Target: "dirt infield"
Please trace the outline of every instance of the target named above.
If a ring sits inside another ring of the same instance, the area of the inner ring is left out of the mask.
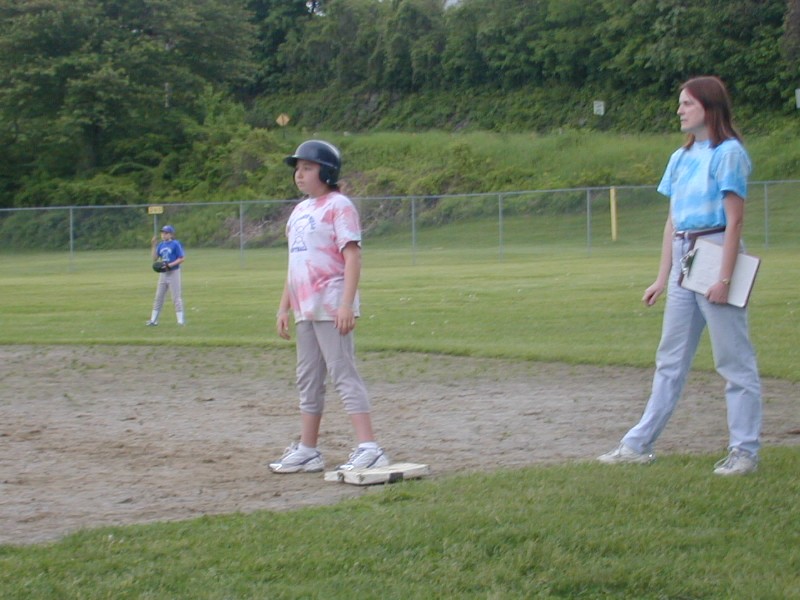
[[[299,420],[293,380],[294,351],[220,348],[0,346],[0,543],[24,544],[51,540],[81,528],[193,518],[202,515],[327,504],[380,490],[323,482],[323,474],[273,475],[266,467],[298,433]],[[361,369],[371,394],[377,436],[395,461],[428,463],[434,477],[450,473],[589,459],[611,448],[642,411],[652,372],[648,369],[591,367],[410,354],[360,354]],[[727,439],[722,381],[714,374],[693,373],[686,394],[657,447],[659,454],[724,452]],[[763,440],[766,445],[800,444],[799,384],[765,379]],[[349,423],[332,391],[319,445],[330,468],[347,457],[353,441]]]

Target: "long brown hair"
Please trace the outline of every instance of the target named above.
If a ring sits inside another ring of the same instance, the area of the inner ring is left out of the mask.
[[[732,122],[732,110],[730,97],[725,85],[717,76],[700,76],[688,80],[681,86],[680,91],[685,91],[700,103],[705,111],[705,123],[707,127],[712,147],[716,147],[724,141],[732,138],[742,141],[742,137]],[[690,148],[695,140],[695,135],[689,134],[683,148]]]

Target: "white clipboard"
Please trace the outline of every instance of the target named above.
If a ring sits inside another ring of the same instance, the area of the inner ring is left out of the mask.
[[[683,275],[680,284],[683,288],[700,293],[705,294],[712,285],[719,281],[719,272],[722,260],[722,246],[701,237],[696,240],[692,250],[693,254],[688,272]],[[749,300],[761,262],[760,258],[743,253],[739,253],[731,280],[728,293],[728,304],[740,307],[745,307]]]

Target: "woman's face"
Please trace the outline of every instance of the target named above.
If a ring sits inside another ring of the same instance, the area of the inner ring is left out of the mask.
[[[707,139],[708,135],[705,119],[705,110],[699,101],[694,98],[685,88],[680,94],[677,113],[680,119],[681,131],[688,134],[693,134],[697,140],[701,141]]]

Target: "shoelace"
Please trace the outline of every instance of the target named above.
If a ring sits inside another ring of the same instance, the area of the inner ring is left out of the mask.
[[[348,463],[352,463],[353,462],[362,454],[367,451],[367,448],[356,448],[350,455],[348,459]]]
[[[353,464],[357,460],[359,456],[363,454],[373,450],[379,453],[375,460],[382,454],[379,449],[363,448],[356,448],[350,455],[346,464]]]
[[[729,467],[732,462],[732,458],[731,455],[729,455],[723,459],[719,460],[715,465],[715,468],[725,468]]]
[[[730,468],[742,457],[741,453],[735,451],[731,451],[728,456],[722,459],[715,464],[715,468]]]

